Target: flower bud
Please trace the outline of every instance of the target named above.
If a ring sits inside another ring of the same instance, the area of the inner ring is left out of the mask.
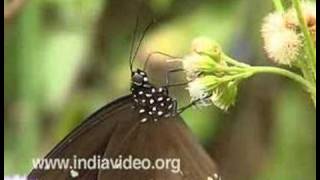
[[[195,38],[192,43],[192,51],[200,54],[204,54],[208,55],[212,58],[217,62],[220,62],[221,60],[221,55],[222,51],[220,46],[215,42],[208,38],[204,37],[197,37],[199,38]]]

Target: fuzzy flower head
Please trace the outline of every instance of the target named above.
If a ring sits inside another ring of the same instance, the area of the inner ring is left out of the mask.
[[[200,100],[198,104],[197,102],[198,105],[206,106],[211,104],[209,97],[210,97],[212,92],[212,88],[216,86],[216,78],[213,76],[204,76],[206,77],[201,77],[196,79],[188,84],[187,91],[188,89],[192,101],[195,100]]]
[[[193,81],[189,83],[187,88],[191,97],[192,102],[193,101],[198,100],[197,106],[198,105],[203,106],[207,106],[213,104],[220,109],[226,111],[230,106],[234,105],[236,99],[238,88],[238,82],[236,81],[220,82],[222,81],[218,78],[214,76],[205,76],[196,79]]]
[[[276,12],[268,15],[264,20],[261,31],[264,42],[264,48],[266,53],[268,57],[276,63],[280,64],[289,65],[293,64],[298,57],[303,46],[303,43],[301,39],[301,35],[291,29],[287,28],[285,20],[284,15],[278,12]]]
[[[184,69],[186,70],[188,80],[189,79],[194,79],[200,75],[202,73],[206,73],[214,71],[218,64],[208,56],[206,55],[201,55],[197,53],[191,53],[183,58],[182,63]]]

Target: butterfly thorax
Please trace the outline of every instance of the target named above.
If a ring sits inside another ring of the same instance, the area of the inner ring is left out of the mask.
[[[132,73],[132,80],[131,89],[134,102],[134,107],[138,112],[141,117],[141,122],[145,122],[149,120],[157,121],[162,118],[167,118],[176,115],[177,109],[176,100],[172,98],[168,95],[168,89],[165,87],[156,87],[150,84],[147,74],[143,71],[138,69],[138,70]]]

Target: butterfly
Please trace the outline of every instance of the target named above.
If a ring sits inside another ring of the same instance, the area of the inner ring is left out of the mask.
[[[151,83],[145,69],[140,69],[132,70],[133,62],[136,54],[132,56],[132,45],[129,59],[131,74],[131,94],[121,97],[106,105],[94,113],[85,120],[68,135],[45,156],[44,160],[67,159],[71,161],[77,158],[82,158],[87,159],[91,157],[98,157],[103,160],[112,159],[122,159],[133,157],[136,159],[149,159],[153,162],[158,159],[175,159],[178,163],[174,172],[172,168],[154,168],[157,166],[149,166],[149,169],[124,169],[120,167],[107,169],[97,168],[90,169],[70,167],[65,169],[42,168],[34,168],[28,176],[28,179],[43,179],[48,180],[79,179],[102,180],[214,180],[220,179],[216,165],[195,138],[190,130],[184,122],[180,115],[184,108],[178,108],[177,104],[177,100],[169,95],[168,86],[157,87]],[[137,51],[144,36],[140,39]],[[150,26],[148,26],[143,33],[145,33]]]

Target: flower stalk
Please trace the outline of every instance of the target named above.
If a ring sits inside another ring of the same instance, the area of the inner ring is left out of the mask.
[[[280,75],[288,78],[294,81],[295,81],[301,85],[310,92],[311,96],[315,98],[313,98],[315,104],[316,91],[316,87],[311,84],[310,82],[305,79],[300,75],[284,69],[276,67],[260,66],[255,66],[250,68],[253,73],[253,74],[264,73],[268,73]]]
[[[281,0],[273,0],[273,2],[277,11],[280,12],[284,12],[284,8],[282,4]]]

